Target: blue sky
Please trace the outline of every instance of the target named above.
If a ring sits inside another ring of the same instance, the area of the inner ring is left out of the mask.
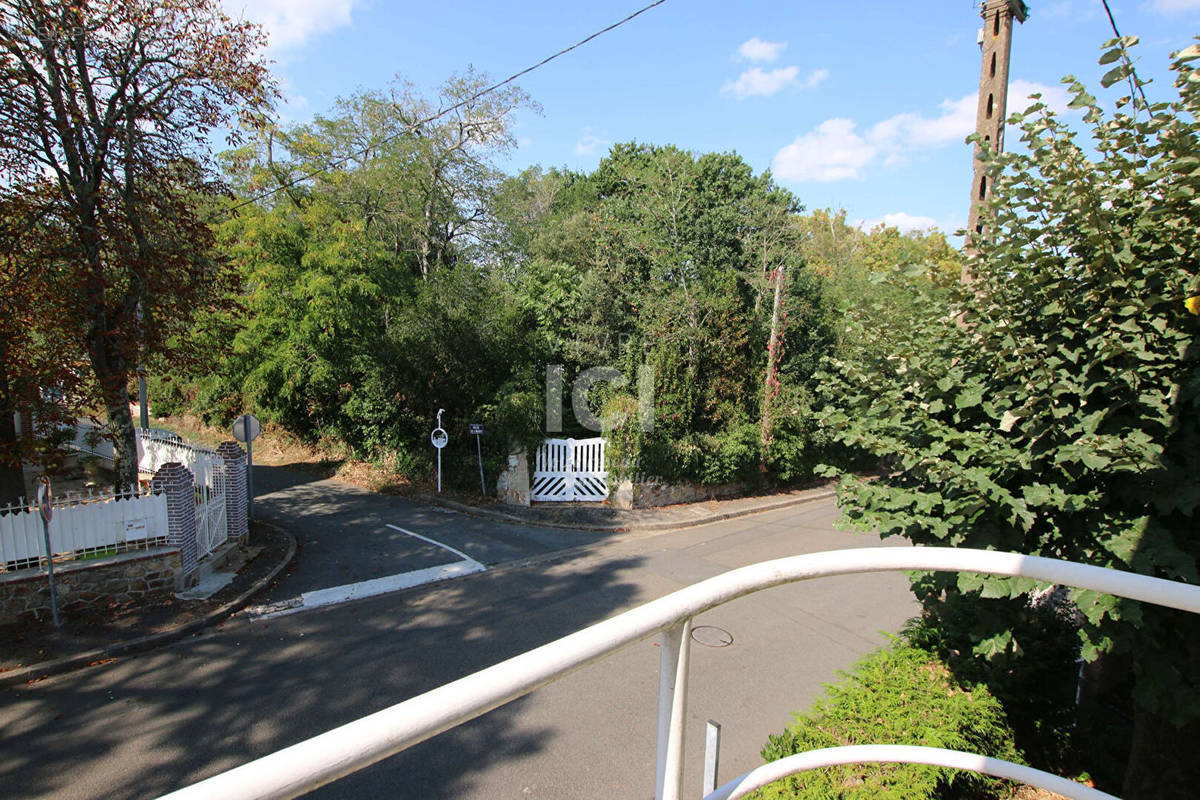
[[[542,106],[542,113],[520,112],[513,122],[520,146],[501,166],[514,171],[534,163],[591,170],[613,142],[635,140],[702,151],[737,151],[757,170],[769,169],[810,208],[845,208],[851,220],[888,221],[907,229],[932,224],[950,232],[965,223],[970,184],[970,149],[962,141],[973,128],[979,64],[977,3],[967,0],[897,3],[816,0],[762,1],[668,0],[663,5],[522,79],[519,84]],[[273,40],[268,50],[288,102],[281,113],[298,122],[329,110],[334,99],[360,89],[383,88],[398,74],[431,94],[440,82],[469,65],[503,78],[627,15],[646,0],[589,3],[450,0],[432,4],[375,0],[222,0],[229,10],[265,24]],[[1012,75],[1014,96],[1041,90],[1053,105],[1066,105],[1059,78],[1074,73],[1099,92],[1098,46],[1112,34],[1100,0],[1029,1],[1030,19],[1015,32]],[[1109,0],[1122,33],[1140,36],[1138,72],[1157,81],[1146,90],[1152,101],[1172,97],[1167,55],[1200,35],[1200,0]]]

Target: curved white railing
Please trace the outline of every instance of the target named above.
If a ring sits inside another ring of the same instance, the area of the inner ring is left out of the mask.
[[[705,796],[702,800],[736,800],[775,781],[804,771],[837,765],[868,763],[896,763],[929,765],[983,773],[1045,789],[1072,800],[1120,800],[1112,795],[1056,775],[999,759],[939,748],[897,745],[857,745],[814,750],[789,756],[764,765],[732,780]]]
[[[703,581],[468,676],[167,795],[170,800],[294,798],[383,759],[522,696],[616,650],[655,633],[662,633],[656,788],[656,800],[678,800],[681,782],[691,618],[726,602],[769,587],[826,576],[885,571],[960,571],[1029,578],[1049,583],[1079,587],[1200,614],[1200,587],[1131,573],[1046,558],[991,551],[918,547],[852,549],[783,558],[736,569]]]

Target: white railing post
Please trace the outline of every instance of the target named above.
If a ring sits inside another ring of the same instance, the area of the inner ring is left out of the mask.
[[[683,771],[683,750],[685,735],[688,672],[692,621],[690,617],[662,632],[660,639],[660,668],[656,783],[655,800],[679,800]]]

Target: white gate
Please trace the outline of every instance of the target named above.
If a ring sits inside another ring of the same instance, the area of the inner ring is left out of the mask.
[[[605,500],[608,494],[607,472],[605,466],[605,443],[603,437],[582,440],[566,439],[547,439],[537,448],[531,488],[531,499],[535,501],[580,501],[599,502]]]
[[[198,558],[205,558],[228,539],[228,524],[225,500],[226,485],[224,459],[212,450],[185,443],[177,436],[149,431],[139,431],[138,440],[139,470],[152,475],[163,463],[180,462],[193,473],[196,498],[196,514]]]

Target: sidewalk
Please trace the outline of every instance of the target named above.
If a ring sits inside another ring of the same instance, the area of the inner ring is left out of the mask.
[[[436,495],[425,494],[415,495],[416,499],[462,513],[509,523],[608,532],[666,531],[707,524],[741,516],[779,509],[836,496],[836,481],[828,481],[817,485],[770,494],[629,510],[618,509],[602,503],[540,503],[530,506],[520,506],[491,503],[484,505],[470,504]]]
[[[240,545],[231,558],[236,575],[228,585],[203,599],[183,600],[176,596],[168,596],[159,603],[106,610],[96,609],[64,611],[62,628],[57,630],[47,621],[29,621],[0,626],[0,687],[33,682],[52,675],[111,662],[120,656],[148,650],[185,637],[226,619],[276,580],[296,555],[296,541],[291,535],[274,527],[257,522],[252,524],[249,545]]]

